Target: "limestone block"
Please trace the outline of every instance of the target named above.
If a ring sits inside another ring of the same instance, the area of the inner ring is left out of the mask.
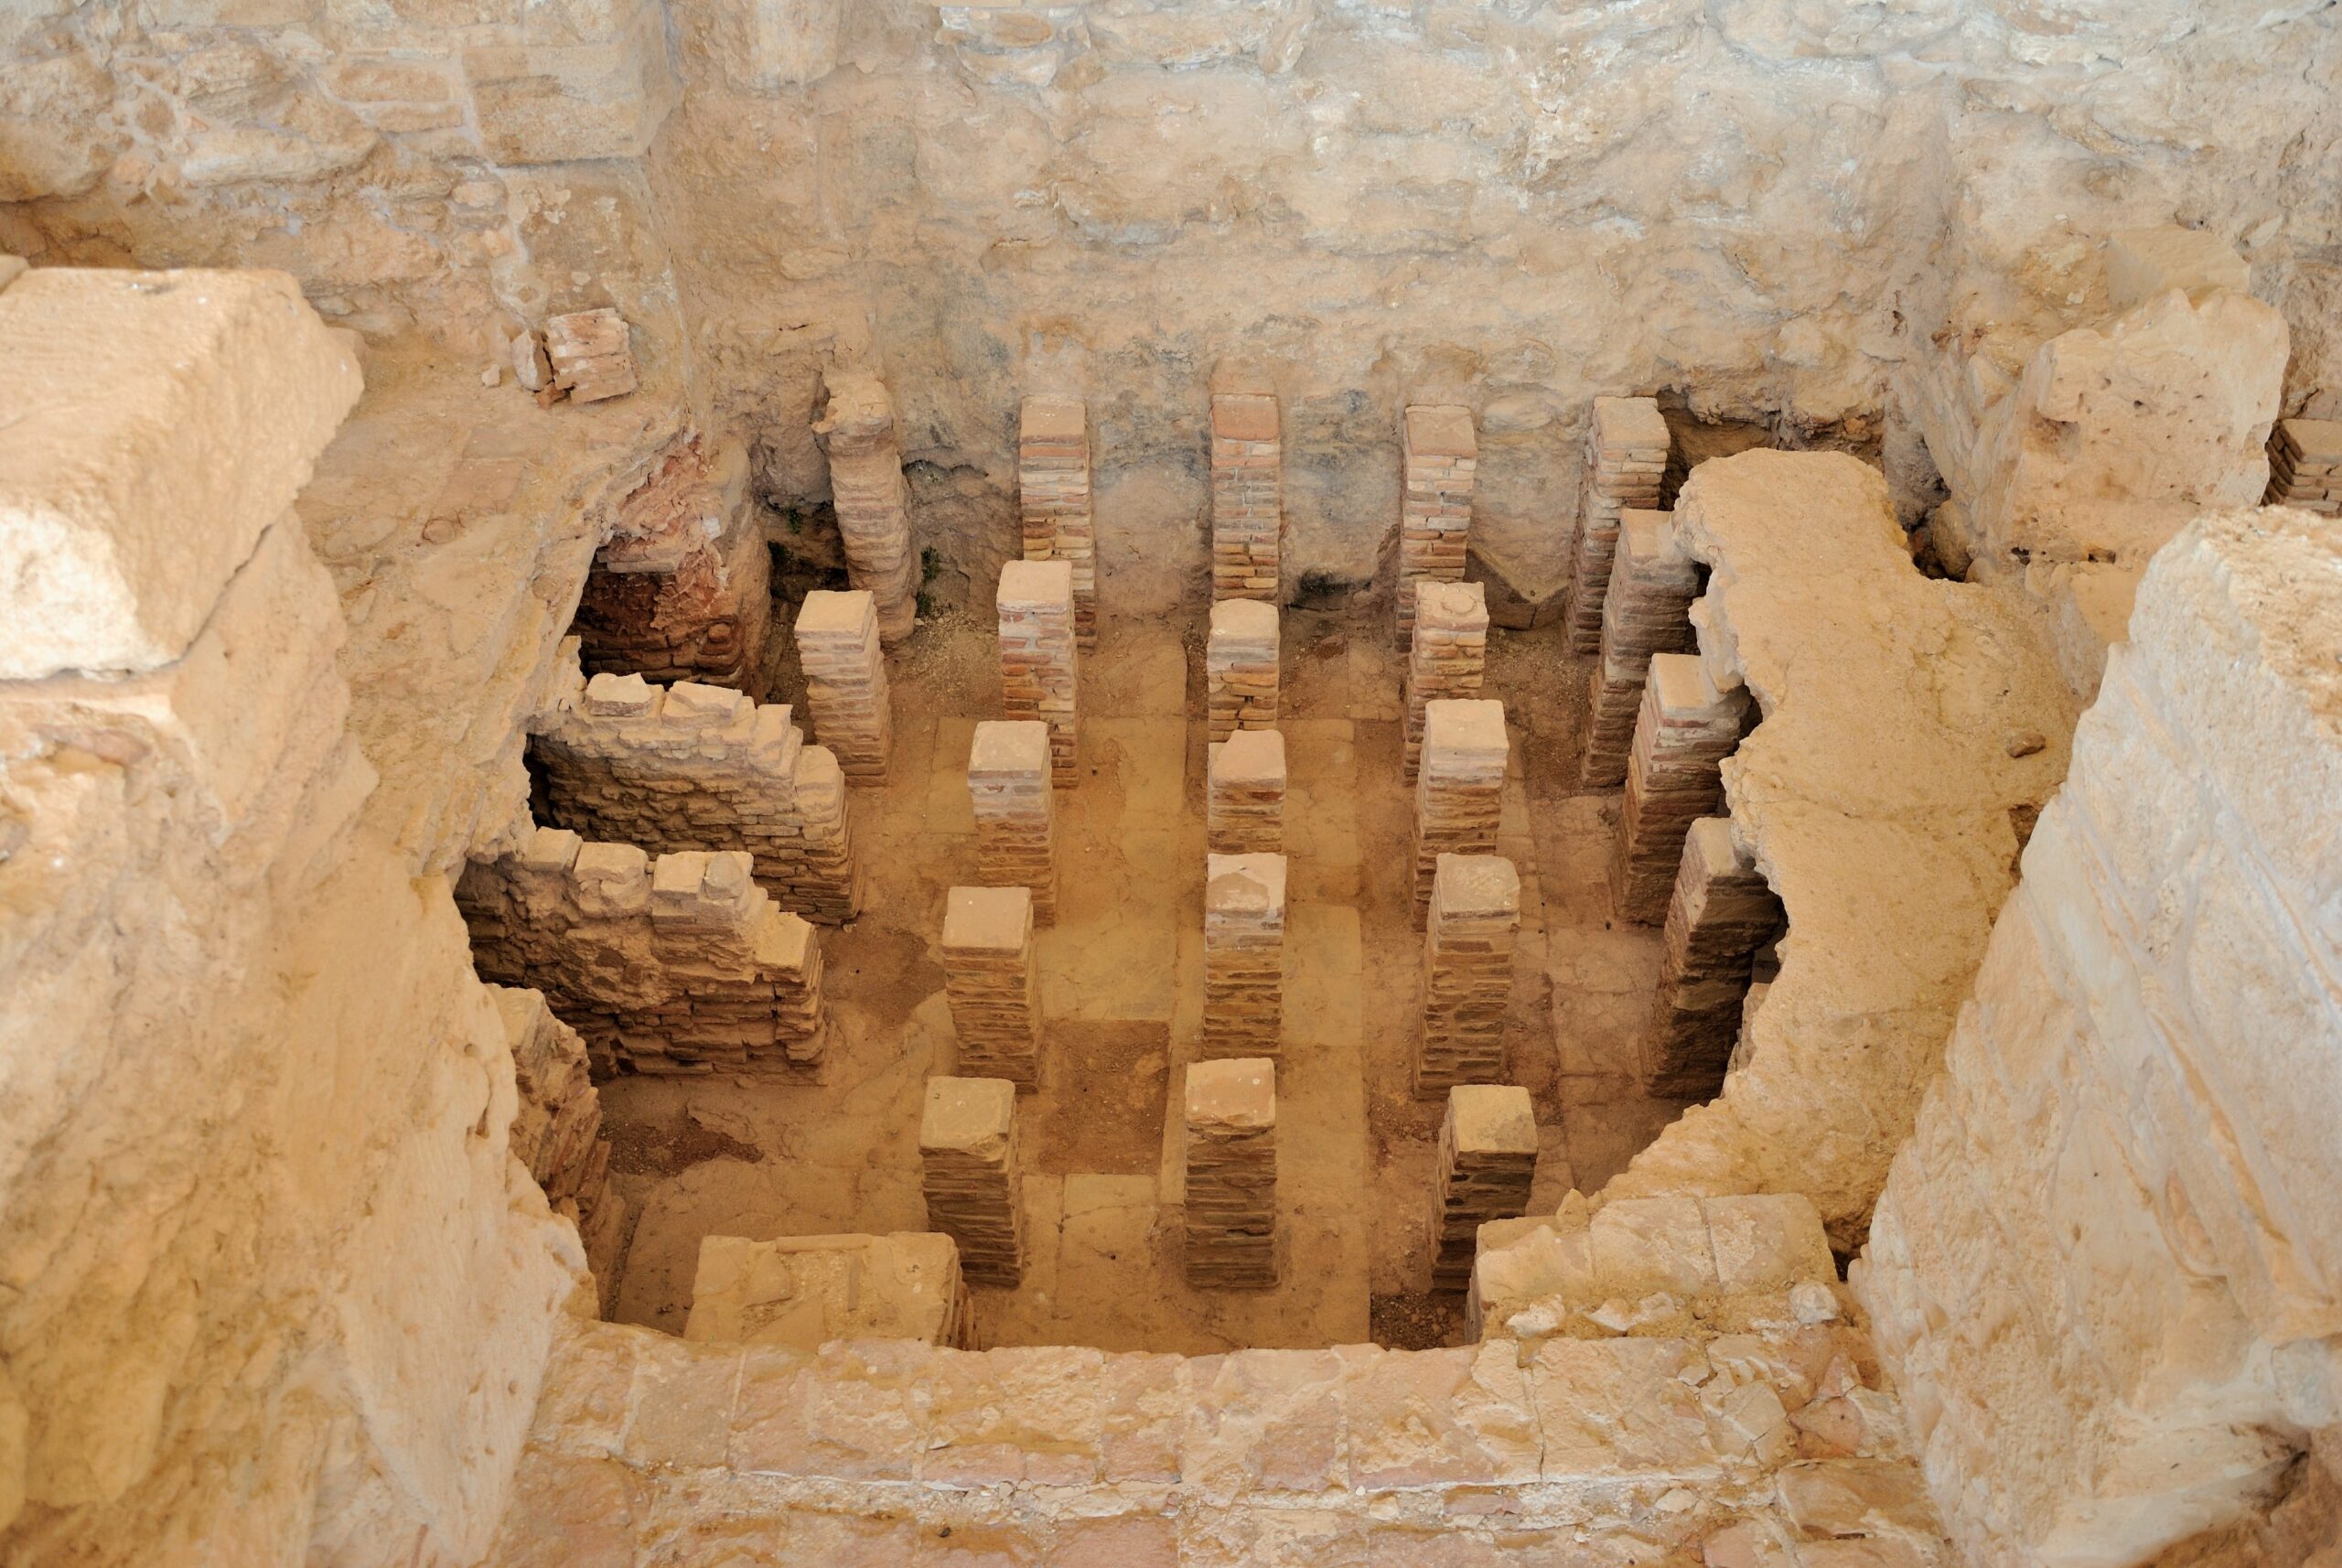
[[[744,92],[759,93],[809,86],[833,70],[838,63],[843,0],[752,0],[725,11],[723,24],[713,29],[716,63],[733,85]]]
[[[679,97],[667,54],[662,7],[643,4],[608,37],[586,42],[487,46],[465,49],[463,65],[476,122],[491,159],[502,165],[534,165],[641,156]]]
[[[933,1233],[793,1237],[767,1240],[711,1234],[702,1240],[685,1340],[771,1346],[811,1351],[833,1339],[863,1337],[906,1339],[942,1346],[965,1346],[971,1332],[970,1310],[952,1239]]]
[[[2194,297],[2224,289],[2241,295],[2251,294],[2250,266],[2232,247],[2209,231],[2171,225],[2114,231],[2106,243],[2107,286],[2112,309],[2122,312],[2175,287]]]
[[[34,680],[65,670],[146,671],[181,657],[270,526],[285,515],[318,454],[360,393],[359,367],[347,343],[325,328],[289,277],[273,273],[90,271],[46,267],[27,273],[0,295],[0,358],[10,369],[0,387],[0,679]]]

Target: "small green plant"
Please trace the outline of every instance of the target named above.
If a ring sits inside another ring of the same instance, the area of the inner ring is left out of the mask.
[[[922,585],[932,585],[940,575],[942,567],[942,559],[939,551],[934,546],[926,546],[921,550]]]

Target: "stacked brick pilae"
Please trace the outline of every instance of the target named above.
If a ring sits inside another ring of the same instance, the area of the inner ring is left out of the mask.
[[[968,766],[968,783],[976,830],[979,882],[987,886],[1023,886],[1030,890],[1037,924],[1052,924],[1057,906],[1057,879],[1054,862],[1055,804],[1048,726],[1037,720],[980,722],[974,728]]]
[[[1657,510],[1668,465],[1670,433],[1654,399],[1596,397],[1588,432],[1573,574],[1563,615],[1573,652],[1590,654],[1599,651],[1605,602],[1622,513],[1628,509]]]
[[[2295,418],[2278,421],[2269,445],[2271,478],[2263,504],[2283,505],[2332,516],[2342,512],[2342,421]]]
[[[1210,401],[1211,439],[1212,578],[1215,599],[1256,598],[1274,602],[1278,596],[1282,522],[1282,450],[1278,401],[1265,391],[1215,394]]]
[[[1756,950],[1776,940],[1787,923],[1782,905],[1746,851],[1735,842],[1728,818],[1701,818],[1689,827],[1665,922],[1662,969],[1644,1053],[1645,1085],[1654,1097],[1710,1097],[1720,1086],[1741,1032]]]
[[[1283,735],[1275,729],[1242,729],[1208,749],[1207,844],[1209,852],[1221,854],[1281,854],[1284,848],[1283,814],[1287,781],[1286,754]]]
[[[1479,1226],[1488,1222],[1523,1214],[1530,1199],[1539,1144],[1531,1095],[1521,1087],[1466,1084],[1450,1089],[1439,1142],[1431,1286],[1435,1291],[1462,1292],[1471,1284]]]
[[[1614,788],[1623,783],[1650,660],[1655,653],[1690,653],[1696,644],[1688,609],[1699,590],[1699,567],[1680,546],[1671,514],[1630,510],[1622,514],[1610,582],[1604,607],[1599,658],[1589,680],[1589,707],[1581,781],[1589,788]]]
[[[1629,760],[1611,870],[1612,907],[1622,918],[1647,925],[1662,921],[1676,880],[1684,838],[1693,820],[1714,813],[1722,802],[1721,764],[1741,739],[1750,702],[1745,688],[1719,691],[1698,655],[1660,654],[1652,658]]]
[[[1423,949],[1423,1009],[1414,1064],[1414,1092],[1420,1099],[1460,1084],[1501,1081],[1505,1069],[1504,1033],[1511,992],[1512,960],[1520,915],[1520,880],[1513,863],[1500,856],[1441,854],[1437,858]]]
[[[875,375],[833,370],[824,375],[829,403],[814,428],[828,456],[833,501],[851,585],[873,594],[882,639],[891,645],[910,635],[917,615],[914,553],[911,549],[908,506],[893,405],[884,385]]]
[[[1279,613],[1275,605],[1254,599],[1222,599],[1211,606],[1206,655],[1207,675],[1207,711],[1209,739],[1219,742],[1239,729],[1263,729],[1276,725],[1279,706]]]
[[[1018,472],[1023,556],[1027,561],[1065,560],[1072,569],[1077,635],[1080,647],[1095,645],[1098,610],[1090,448],[1085,403],[1069,396],[1037,395],[1024,399],[1019,424]]]
[[[888,687],[874,598],[865,589],[843,593],[817,590],[807,593],[793,628],[808,693],[808,706],[815,737],[832,751],[849,782],[871,787],[886,782],[892,732]]]
[[[1402,493],[1397,591],[1397,623],[1402,645],[1411,638],[1415,620],[1417,585],[1423,581],[1461,582],[1467,563],[1473,497],[1477,480],[1477,436],[1473,413],[1465,407],[1417,404],[1405,409],[1402,424]]]
[[[1416,783],[1413,843],[1415,912],[1419,926],[1428,918],[1438,858],[1443,854],[1484,854],[1496,848],[1509,749],[1502,703],[1492,700],[1435,700],[1427,704],[1423,747]]]
[[[1071,788],[1077,778],[1077,641],[1075,633],[1071,566],[1068,562],[1013,561],[1004,566],[995,595],[1005,717],[1014,720],[1037,720],[1048,725],[1053,782],[1058,789]]]
[[[1484,679],[1489,619],[1482,584],[1421,582],[1416,587],[1416,620],[1405,683],[1405,778],[1412,783],[1417,776],[1421,756],[1424,709],[1432,700],[1477,698]]]
[[[1207,1056],[1276,1056],[1281,1052],[1284,950],[1287,867],[1284,855],[1273,854],[1209,854],[1205,892],[1204,976],[1202,1048]]]
[[[1194,1062],[1187,1068],[1184,1098],[1184,1262],[1187,1283],[1198,1288],[1267,1289],[1278,1283],[1275,1064],[1261,1058]]]
[[[1025,1247],[1015,1112],[1016,1086],[1003,1079],[941,1077],[928,1079],[919,1133],[923,1194],[929,1227],[951,1236],[958,1245],[962,1272],[970,1283],[1013,1289],[1023,1276]]]
[[[1004,1079],[1027,1090],[1039,1083],[1039,1017],[1033,944],[1034,925],[1029,890],[1020,886],[1004,888],[953,887],[948,893],[941,944],[946,995],[959,1043],[958,1068],[961,1076]]]

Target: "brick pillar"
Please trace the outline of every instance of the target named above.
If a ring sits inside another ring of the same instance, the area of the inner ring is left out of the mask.
[[[1563,614],[1573,652],[1591,655],[1599,650],[1604,607],[1622,510],[1628,509],[1657,509],[1668,459],[1670,435],[1654,399],[1598,397],[1595,400],[1584,463],[1574,569]]]
[[[891,719],[888,687],[873,596],[865,589],[843,593],[818,590],[806,594],[793,628],[807,686],[809,716],[816,739],[835,756],[847,780],[857,785],[880,785],[886,781],[891,742]]]
[[[1513,950],[1520,919],[1520,883],[1513,863],[1500,856],[1442,854],[1437,859],[1423,950],[1423,1009],[1414,1070],[1414,1094],[1423,1099],[1461,1084],[1499,1081],[1505,1074],[1504,1033],[1511,992]]]
[[[985,886],[1023,886],[1030,891],[1037,923],[1053,924],[1057,905],[1053,846],[1054,810],[1048,727],[1039,721],[984,721],[975,725],[967,778],[976,825],[979,878]]]
[[[814,429],[828,456],[834,504],[851,585],[873,594],[882,640],[890,645],[908,637],[915,626],[917,592],[904,482],[893,408],[885,387],[875,375],[833,370],[825,373],[828,405]]]
[[[1285,857],[1279,854],[1211,854],[1208,856],[1205,909],[1202,1050],[1208,1056],[1253,1055],[1273,1057],[1280,1054],[1286,879]]]
[[[1723,802],[1720,763],[1738,746],[1749,701],[1744,689],[1719,693],[1696,655],[1660,654],[1652,658],[1632,745],[1611,869],[1612,908],[1620,918],[1641,924],[1656,924],[1663,918],[1680,863],[1685,835],[1692,820],[1714,813]]]
[[[1033,954],[1033,918],[1029,890],[1020,887],[1001,888],[954,887],[949,890],[941,948],[947,997],[959,1041],[957,1065],[962,1076],[1002,1078],[1028,1090],[1038,1086],[1039,1013]]]
[[[1187,1069],[1185,1093],[1185,1267],[1187,1283],[1197,1288],[1266,1289],[1278,1280],[1274,1064],[1262,1058],[1194,1062]]]
[[[1282,854],[1282,810],[1286,786],[1285,747],[1280,731],[1247,729],[1209,747],[1208,814],[1208,850],[1221,854]]]
[[[1004,565],[996,595],[1005,716],[1012,720],[1041,720],[1049,729],[1053,785],[1070,789],[1076,781],[1077,752],[1076,706],[1077,657],[1070,563],[1013,561]]]
[[[1078,642],[1086,648],[1096,645],[1097,610],[1091,461],[1085,403],[1071,397],[1042,395],[1023,400],[1019,435],[1019,483],[1024,558],[1029,561],[1063,560],[1071,565]]]
[[[1492,700],[1434,700],[1427,704],[1423,753],[1417,781],[1413,851],[1415,872],[1415,914],[1419,926],[1427,920],[1438,858],[1442,854],[1483,854],[1495,850],[1509,748],[1502,703]]]
[[[1692,822],[1685,840],[1664,929],[1664,961],[1644,1055],[1648,1092],[1665,1098],[1709,1098],[1717,1092],[1740,1034],[1756,951],[1777,938],[1786,923],[1782,906],[1751,859],[1734,843],[1729,819],[1710,817]]]
[[[1272,728],[1277,723],[1279,693],[1279,614],[1275,605],[1253,599],[1223,599],[1211,606],[1207,649],[1207,706],[1209,740],[1221,741],[1239,729]]]
[[[1654,653],[1690,653],[1696,646],[1688,609],[1699,591],[1698,565],[1680,547],[1671,514],[1636,510],[1623,512],[1603,613],[1599,658],[1589,682],[1589,714],[1581,781],[1588,788],[1607,789],[1622,785],[1649,661]]]
[[[923,1190],[929,1228],[951,1236],[958,1246],[962,1276],[972,1283],[1012,1289],[1021,1282],[1024,1262],[1024,1231],[1015,1122],[1015,1084],[1001,1078],[935,1077],[928,1079],[919,1135]]]
[[[1416,585],[1416,622],[1405,681],[1405,779],[1413,783],[1419,769],[1424,707],[1432,700],[1477,698],[1483,684],[1488,623],[1483,585],[1466,583],[1425,582]]]
[[[1521,1216],[1529,1202],[1539,1142],[1531,1096],[1526,1089],[1513,1086],[1460,1085],[1450,1090],[1439,1143],[1439,1176],[1434,1218],[1435,1250],[1431,1273],[1431,1289],[1460,1292],[1470,1285],[1478,1226],[1488,1221]]]
[[[1397,587],[1398,627],[1402,643],[1411,637],[1414,623],[1416,585],[1426,580],[1458,582],[1464,578],[1477,467],[1477,439],[1472,412],[1463,407],[1418,405],[1405,409],[1402,425],[1402,514]]]
[[[1251,393],[1215,394],[1210,401],[1213,592],[1215,599],[1278,599],[1282,521],[1282,450],[1278,403],[1273,395]]]

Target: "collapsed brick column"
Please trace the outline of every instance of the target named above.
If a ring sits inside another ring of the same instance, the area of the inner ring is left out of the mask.
[[[1688,609],[1699,591],[1699,567],[1679,546],[1671,514],[1632,510],[1622,513],[1609,585],[1604,604],[1599,658],[1589,682],[1589,712],[1581,781],[1589,788],[1608,789],[1622,784],[1649,662],[1655,652],[1689,653],[1696,646]]]
[[[1284,737],[1274,729],[1244,729],[1208,748],[1208,851],[1223,855],[1283,853],[1282,818],[1287,775]]]
[[[2331,516],[2342,512],[2342,422],[2303,418],[2278,420],[2269,444],[2270,480],[2263,504],[2287,506]]]
[[[1434,700],[1427,703],[1423,750],[1417,780],[1413,847],[1416,920],[1420,926],[1427,920],[1438,859],[1443,854],[1480,854],[1494,852],[1498,835],[1502,788],[1509,754],[1502,703],[1491,699]]]
[[[937,1077],[928,1079],[919,1133],[923,1194],[929,1227],[951,1237],[957,1244],[962,1274],[969,1283],[1011,1289],[1021,1282],[1024,1264],[1024,1227],[1015,1120],[1016,1085],[1001,1078]]]
[[[834,505],[852,586],[873,594],[881,639],[890,646],[911,634],[916,618],[916,585],[905,485],[892,405],[885,386],[876,375],[832,369],[823,376],[829,402],[814,430],[828,456]]]
[[[819,946],[807,921],[778,908],[754,880],[746,852],[682,852],[651,858],[636,845],[585,842],[574,832],[539,827],[515,854],[469,865],[456,891],[482,979],[541,990],[554,1015],[583,1036],[596,1074],[757,1071],[817,1081],[829,1033]]]
[[[1282,448],[1278,403],[1273,394],[1239,392],[1212,395],[1210,402],[1213,593],[1216,600],[1264,599],[1273,604],[1279,596],[1282,519]]]
[[[1512,985],[1512,958],[1520,918],[1520,884],[1516,867],[1502,856],[1443,854],[1437,857],[1423,950],[1423,1009],[1414,1066],[1414,1093],[1425,1098],[1460,1084],[1500,1081],[1505,1072],[1504,1035]]]
[[[1754,954],[1778,936],[1786,922],[1782,905],[1751,859],[1734,841],[1728,818],[1702,818],[1691,823],[1665,920],[1663,967],[1644,1052],[1646,1086],[1654,1097],[1708,1098],[1719,1089],[1739,1036],[1751,983]]]
[[[1744,688],[1720,693],[1697,655],[1660,654],[1652,657],[1631,749],[1611,870],[1613,908],[1620,918],[1649,926],[1663,919],[1680,864],[1685,834],[1693,820],[1714,813],[1722,803],[1721,763],[1740,743],[1749,700]]]
[[[661,683],[688,680],[755,691],[771,613],[769,553],[754,508],[747,503],[747,452],[736,444],[712,448],[693,438],[661,454],[642,483],[617,505],[581,594],[574,623],[586,672],[637,673]],[[508,494],[518,484],[519,462],[508,459],[488,470]]]
[[[1572,578],[1563,614],[1573,652],[1591,654],[1599,650],[1605,601],[1623,510],[1657,509],[1671,437],[1653,398],[1596,397],[1588,431]]]
[[[1275,1057],[1281,1051],[1284,940],[1287,865],[1278,854],[1209,854],[1205,893],[1204,985],[1201,1048],[1209,1056],[1252,1055]]]
[[[1005,717],[1014,720],[1038,720],[1048,725],[1053,782],[1058,789],[1072,788],[1077,779],[1077,644],[1075,637],[1071,570],[1069,563],[1014,561],[1004,565],[996,593]]]
[[[1196,1288],[1261,1289],[1274,1287],[1278,1279],[1274,1063],[1259,1058],[1193,1062],[1187,1069],[1184,1101],[1185,1194],[1184,1197],[1185,1271],[1187,1283]]]
[[[946,994],[959,1042],[957,1064],[961,1076],[1002,1078],[1027,1090],[1038,1087],[1039,1012],[1033,946],[1034,921],[1029,890],[1018,886],[1003,888],[952,887],[949,892],[941,943]]]
[[[888,685],[873,596],[865,589],[842,593],[813,589],[806,595],[793,628],[807,687],[809,715],[816,737],[833,752],[848,781],[878,786],[886,781],[891,742],[891,718]]]
[[[1420,764],[1424,708],[1431,700],[1476,698],[1483,683],[1489,619],[1482,584],[1423,582],[1416,586],[1416,621],[1405,682],[1405,778],[1414,781]]]
[[[979,878],[988,887],[1023,886],[1030,892],[1037,923],[1052,924],[1058,903],[1053,843],[1054,808],[1048,727],[1039,721],[981,721],[975,727],[967,774],[976,829]]]
[[[1209,740],[1221,741],[1239,729],[1273,728],[1278,717],[1280,643],[1279,613],[1275,605],[1253,599],[1221,599],[1211,607],[1207,649],[1207,709]]]
[[[1037,395],[1023,400],[1019,434],[1019,488],[1024,559],[1030,561],[1063,560],[1071,565],[1078,642],[1084,648],[1095,646],[1097,618],[1094,522],[1090,450],[1084,402],[1069,396]]]
[[[1402,506],[1397,588],[1397,624],[1402,644],[1410,639],[1415,623],[1417,585],[1424,580],[1460,582],[1465,575],[1477,465],[1477,438],[1472,411],[1458,406],[1416,405],[1405,409],[1402,424]]]
[[[652,852],[744,848],[753,854],[756,876],[784,906],[818,923],[840,923],[859,912],[864,886],[847,823],[848,794],[840,765],[827,747],[806,746],[785,704],[756,704],[737,691],[686,682],[658,689],[640,677],[602,674],[572,685],[538,715],[532,746],[555,822],[596,839],[634,843]]]
[[[1529,1204],[1539,1143],[1531,1095],[1521,1087],[1470,1084],[1451,1088],[1440,1134],[1438,1176],[1433,1219],[1435,1243],[1430,1283],[1434,1291],[1463,1291],[1470,1285],[1478,1227],[1488,1221],[1521,1216]]]

